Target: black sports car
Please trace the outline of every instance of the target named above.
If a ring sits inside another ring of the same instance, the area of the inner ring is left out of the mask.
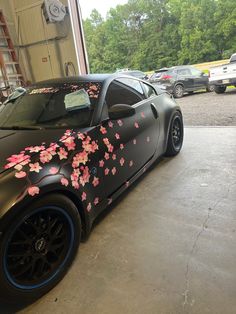
[[[0,140],[1,144],[0,163],[0,283],[1,297],[6,300],[23,301],[36,298],[47,292],[61,280],[75,257],[80,241],[86,238],[97,215],[110,204],[125,190],[161,155],[173,156],[179,153],[183,140],[183,126],[181,110],[168,93],[154,89],[150,84],[135,78],[117,74],[118,75],[92,75],[47,81],[39,83],[11,96],[0,112]]]

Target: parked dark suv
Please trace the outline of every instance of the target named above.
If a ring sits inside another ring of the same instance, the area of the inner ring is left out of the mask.
[[[192,94],[195,91],[202,89],[206,89],[207,92],[213,91],[214,87],[209,84],[208,74],[205,73],[191,66],[176,66],[169,68],[163,68],[158,70],[150,77],[149,82],[160,87],[160,88],[164,89],[173,94],[175,98],[181,98],[185,92]]]

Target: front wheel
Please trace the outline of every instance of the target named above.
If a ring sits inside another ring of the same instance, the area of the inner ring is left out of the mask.
[[[63,195],[54,194],[35,201],[32,205],[24,209],[9,222],[9,226],[3,237],[0,249],[0,284],[1,296],[5,301],[26,302],[36,299],[46,293],[51,289],[64,277],[76,254],[80,242],[81,228],[81,223],[79,214],[77,209],[73,202]]]
[[[178,111],[176,111],[172,118],[170,125],[168,137],[167,148],[165,155],[166,156],[173,156],[177,155],[180,151],[182,147],[184,134],[184,130],[183,123],[182,114]]]
[[[184,91],[184,87],[181,85],[179,84],[175,86],[173,92],[173,94],[175,98],[179,98],[183,97]]]
[[[221,94],[225,92],[226,90],[226,86],[215,86],[215,88],[214,89],[217,94]]]
[[[206,92],[213,92],[215,90],[215,86],[213,85],[208,85],[206,88]]]

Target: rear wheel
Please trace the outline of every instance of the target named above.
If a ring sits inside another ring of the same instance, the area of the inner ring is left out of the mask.
[[[184,132],[182,115],[181,114],[179,111],[176,111],[172,118],[170,125],[170,127],[168,137],[167,149],[165,155],[168,156],[173,156],[177,155],[180,151],[182,147],[183,141]]]
[[[226,86],[215,86],[214,90],[217,94],[221,94],[225,92],[226,88]]]
[[[206,91],[209,92],[213,92],[215,90],[215,86],[213,85],[209,85],[206,87]]]
[[[179,98],[183,97],[184,91],[184,87],[181,85],[179,84],[175,86],[173,92],[173,94],[175,98]]]
[[[81,228],[81,223],[78,211],[73,202],[63,195],[54,194],[45,197],[35,202],[23,211],[11,221],[2,241],[0,251],[0,284],[1,296],[5,301],[23,302],[27,302],[40,297],[54,287],[65,275],[75,256],[80,242]]]

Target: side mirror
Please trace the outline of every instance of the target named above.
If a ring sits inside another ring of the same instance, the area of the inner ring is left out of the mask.
[[[114,120],[131,116],[133,116],[135,113],[136,112],[134,108],[129,105],[123,104],[116,104],[109,108],[108,114],[110,119]]]

